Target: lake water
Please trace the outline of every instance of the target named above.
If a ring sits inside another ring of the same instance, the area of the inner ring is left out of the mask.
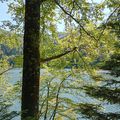
[[[76,94],[73,89],[73,94],[61,93],[60,97],[67,98],[71,99],[74,103],[85,103],[92,104],[94,103],[99,104],[103,107],[102,112],[103,113],[108,116],[109,112],[111,116],[111,113],[115,114],[112,119],[112,117],[107,117],[109,118],[105,120],[119,120],[120,120],[119,116],[120,112],[120,94],[113,91],[109,91],[109,89],[113,88],[113,90],[119,90],[120,88],[120,77],[116,78],[108,74],[107,75],[108,71],[99,71],[99,74],[101,74],[105,77],[104,78],[108,80],[107,82],[105,81],[98,81],[98,86],[95,88],[87,88],[86,84],[85,83],[86,88],[80,92]],[[21,81],[22,77],[22,69],[17,68],[12,70],[11,70],[6,73],[5,77],[10,84],[15,84],[19,81]],[[21,103],[20,104],[20,99],[15,99],[15,101],[13,103],[12,107],[10,107],[10,110],[13,111],[20,111]],[[88,75],[86,74],[87,75],[83,75],[82,77],[87,83],[89,79],[90,79]],[[80,114],[81,118],[80,117],[76,120],[90,120],[90,118],[82,118],[82,113],[81,115]],[[105,119],[99,119],[96,117],[95,117],[91,119],[94,120],[103,120]],[[13,118],[12,120],[20,120],[20,117],[15,117],[17,118]],[[89,116],[89,112],[88,115],[86,116]],[[98,93],[99,95],[99,96],[97,95]],[[109,96],[110,94],[111,96],[111,97]],[[108,98],[106,97],[107,95],[108,97]],[[117,116],[115,117],[114,117],[115,115]],[[106,84],[109,83],[108,85]],[[89,91],[84,91],[87,90]],[[99,99],[96,98],[98,97]],[[42,120],[42,118],[40,119]],[[66,118],[65,120],[67,120]]]

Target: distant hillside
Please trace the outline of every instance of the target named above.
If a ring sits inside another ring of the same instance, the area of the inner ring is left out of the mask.
[[[13,56],[17,55],[21,55],[22,53],[22,46],[19,47],[21,48],[17,48],[16,46],[12,48],[10,46],[9,48],[9,44],[8,46],[6,41],[6,43],[2,42],[4,38],[4,37],[3,37],[4,35],[7,36],[8,35],[9,36],[13,34],[11,31],[7,31],[3,29],[0,29],[0,36],[2,36],[3,38],[0,39],[2,39],[0,42],[0,58],[3,58],[1,57],[5,55],[8,56],[15,55]],[[22,44],[22,35],[18,35],[17,37],[18,41],[19,39]],[[5,39],[6,39],[7,38],[5,38]]]

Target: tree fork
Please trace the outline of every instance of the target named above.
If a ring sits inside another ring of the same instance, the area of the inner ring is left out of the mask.
[[[31,118],[35,118],[33,119],[37,120],[39,119],[38,115],[39,109],[39,85],[40,67],[40,60],[39,41],[39,37],[40,31],[39,33],[40,27],[40,0],[25,0],[25,17],[24,34],[24,43],[23,53],[24,57],[23,62],[23,72],[22,89],[22,104],[21,109],[22,113],[21,116],[21,120],[25,120]]]

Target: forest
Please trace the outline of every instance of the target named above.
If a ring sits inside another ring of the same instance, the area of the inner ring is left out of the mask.
[[[10,19],[0,20],[0,120],[120,120],[120,0],[0,0],[0,6],[7,6],[7,13],[10,17]],[[2,16],[2,11],[0,11],[0,16]]]

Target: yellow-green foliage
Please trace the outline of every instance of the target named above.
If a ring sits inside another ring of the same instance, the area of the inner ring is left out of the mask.
[[[15,64],[15,67],[20,67],[21,68],[23,64],[23,56],[22,55],[20,56],[16,56],[13,60]]]

